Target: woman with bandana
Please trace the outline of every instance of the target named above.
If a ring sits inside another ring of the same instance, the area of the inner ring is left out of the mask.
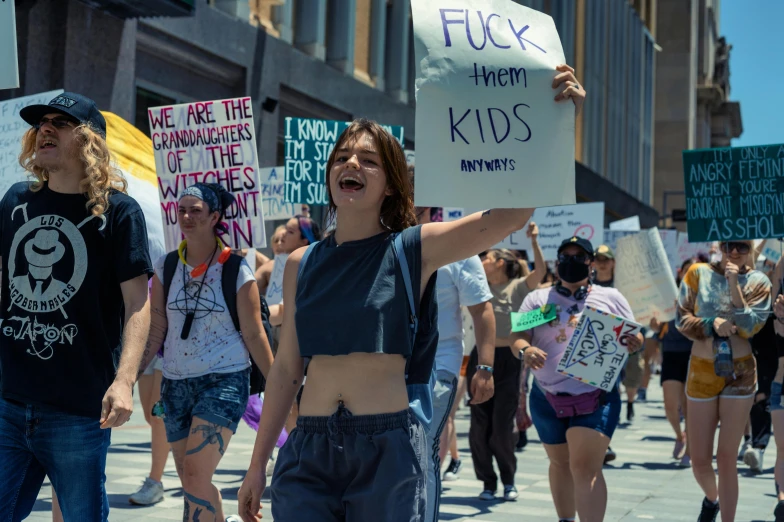
[[[262,325],[260,299],[256,280],[246,261],[236,258],[219,238],[227,229],[222,221],[226,210],[235,200],[221,185],[197,183],[180,192],[178,220],[184,238],[177,251],[176,267],[170,280],[165,282],[166,261],[172,254],[163,257],[156,262],[151,297],[152,320],[149,338],[142,362],[143,369],[164,344],[162,399],[167,440],[171,446],[184,494],[184,520],[225,521],[220,492],[212,484],[212,477],[246,408],[250,390],[251,355],[266,377],[272,364],[272,353]],[[225,266],[238,262],[239,268],[234,288],[226,293],[223,288]],[[240,329],[235,328],[226,296],[236,293],[236,308]]]

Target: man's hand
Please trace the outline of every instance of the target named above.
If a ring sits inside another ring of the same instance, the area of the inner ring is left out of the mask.
[[[107,391],[102,401],[102,408],[100,422],[101,429],[106,429],[119,427],[126,423],[130,418],[133,410],[132,386],[125,381],[115,380]]]
[[[260,467],[256,467],[252,465],[248,471],[238,493],[238,500],[239,514],[243,522],[256,522],[262,519],[261,510],[261,498],[266,487],[266,477],[265,470]]]
[[[485,402],[494,396],[494,381],[492,373],[485,370],[477,370],[472,377],[470,385],[470,390],[472,399],[470,404],[477,405]]]
[[[527,347],[524,352],[524,360],[526,365],[534,370],[538,370],[542,368],[546,361],[547,357],[547,353],[538,348],[533,346]]]
[[[713,320],[713,328],[718,337],[729,337],[737,332],[737,327],[730,321],[718,317]]]
[[[662,328],[662,324],[658,321],[656,317],[652,317],[649,324],[649,328],[655,333],[659,334]]]
[[[631,336],[626,337],[626,346],[627,350],[631,355],[639,351],[643,345],[644,339],[641,333]]]
[[[539,231],[538,227],[535,222],[531,221],[530,220],[528,227],[526,231],[526,236],[532,240],[532,241],[536,241],[538,237],[539,233]]]

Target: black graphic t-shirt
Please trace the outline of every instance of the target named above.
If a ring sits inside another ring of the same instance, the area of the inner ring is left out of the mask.
[[[93,216],[86,208],[86,195],[57,193],[44,186],[39,192],[32,192],[27,181],[12,186],[0,202],[0,254],[2,258],[2,292],[0,296],[0,390],[4,399],[30,404],[51,406],[68,413],[99,418],[102,398],[114,378],[121,351],[121,340],[124,323],[124,306],[120,283],[153,272],[144,217],[139,204],[127,195],[115,192],[110,196],[108,212],[102,217]]]

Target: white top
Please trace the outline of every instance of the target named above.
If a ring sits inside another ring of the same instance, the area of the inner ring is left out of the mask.
[[[178,263],[169,291],[166,309],[168,323],[163,362],[163,375],[168,379],[177,380],[202,376],[211,373],[232,373],[248,368],[251,364],[249,354],[239,333],[234,326],[223,296],[221,284],[223,265],[216,263],[208,269],[207,273],[192,280],[190,274],[192,267]],[[236,291],[255,278],[247,262],[243,261],[237,278]],[[187,312],[195,310],[196,314],[187,341],[180,338]],[[163,268],[166,256],[162,256],[154,265],[156,277],[163,283]],[[188,288],[183,290],[183,277]],[[197,304],[196,297],[202,287]]]
[[[443,267],[438,270],[437,283],[438,317],[439,339],[435,361],[437,370],[443,370],[447,371],[455,376],[459,375],[464,351],[463,340],[464,336],[461,306],[472,306],[489,301],[493,298],[488,285],[484,269],[478,256],[472,257]]]

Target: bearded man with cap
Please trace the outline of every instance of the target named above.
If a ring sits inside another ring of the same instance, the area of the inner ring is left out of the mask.
[[[144,217],[139,204],[125,194],[126,182],[112,165],[106,141],[106,122],[94,102],[80,94],[65,92],[45,105],[26,106],[19,115],[32,126],[23,136],[20,162],[32,179],[12,186],[0,202],[0,250],[2,273],[0,320],[0,465],[0,512],[14,522],[29,516],[45,476],[49,477],[56,491],[65,521],[107,521],[109,508],[105,487],[105,465],[112,427],[122,426],[132,415],[132,391],[149,330],[148,279],[153,272]]]
[[[555,320],[526,331],[512,334],[512,350],[533,370],[534,380],[530,395],[530,414],[549,458],[550,466],[550,486],[559,520],[573,521],[578,513],[581,520],[603,520],[607,502],[607,487],[602,473],[603,459],[620,417],[620,395],[617,387],[607,392],[601,392],[596,388],[558,373],[557,366],[565,351],[586,306],[633,320],[633,315],[627,300],[615,289],[591,284],[591,265],[594,260],[594,251],[590,242],[584,238],[573,237],[564,241],[558,249],[557,270],[560,280],[555,286],[534,291],[526,297],[520,309],[520,313],[527,313],[549,304],[557,307]],[[559,415],[552,404],[563,394],[582,399],[585,413],[567,417]],[[627,339],[630,353],[641,349],[643,338],[639,335]]]

